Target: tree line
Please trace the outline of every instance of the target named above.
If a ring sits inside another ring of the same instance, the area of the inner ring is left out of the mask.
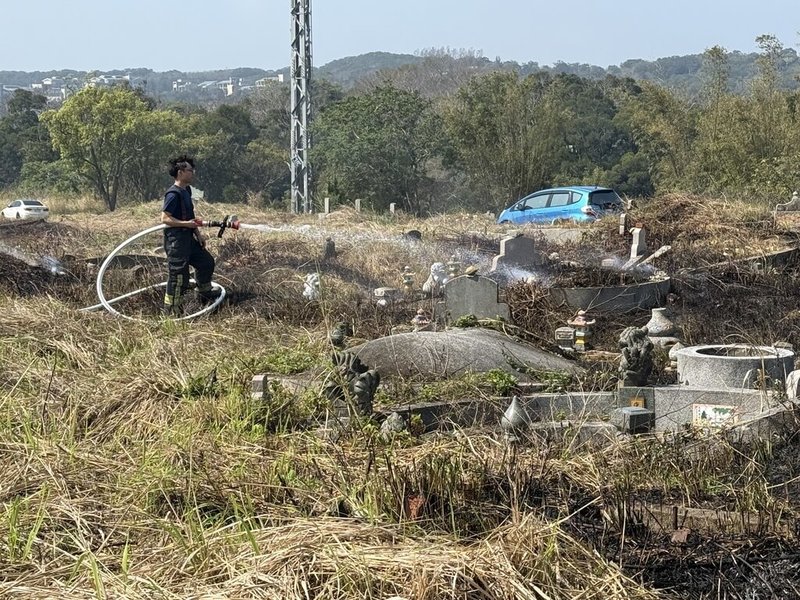
[[[773,36],[760,36],[757,72],[746,90],[733,90],[730,82],[731,54],[716,46],[703,55],[703,83],[699,96],[687,96],[653,82],[609,75],[599,79],[564,73],[474,69],[468,59],[433,53],[420,62],[369,77],[349,92],[319,78],[312,83],[312,162],[315,198],[330,197],[334,205],[358,199],[380,211],[393,202],[415,215],[460,210],[497,211],[524,194],[552,185],[593,184],[608,186],[632,198],[670,192],[782,199],[797,187],[800,156],[800,93],[781,84],[784,48]],[[188,151],[199,159],[197,183],[210,201],[252,202],[287,207],[290,114],[288,87],[276,82],[238,103],[209,108],[184,104],[158,104],[141,90],[125,86],[81,89],[56,109],[47,109],[45,98],[27,91],[15,91],[0,122],[0,187],[24,194],[96,194],[111,211],[120,204],[158,199],[169,182],[164,169],[168,157]]]

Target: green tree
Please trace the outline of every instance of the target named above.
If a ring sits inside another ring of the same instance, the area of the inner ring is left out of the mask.
[[[288,188],[290,175],[288,162],[289,158],[289,152],[288,147],[279,146],[263,138],[259,138],[248,143],[245,155],[245,162],[252,167],[248,172],[245,182],[247,189],[254,192],[265,194],[268,200],[279,200]]]
[[[6,187],[15,184],[19,178],[25,161],[42,160],[49,161],[57,159],[57,155],[53,152],[47,130],[39,121],[39,114],[46,108],[46,97],[24,90],[16,90],[7,103],[7,115],[0,120],[0,187]]]
[[[711,75],[704,91],[705,103],[698,117],[697,137],[693,145],[693,160],[686,179],[686,188],[696,192],[765,197],[787,194],[795,183],[793,174],[797,159],[798,128],[789,95],[779,87],[778,74],[783,48],[773,36],[760,36],[757,41],[762,51],[757,61],[759,71],[751,86],[751,92],[748,96],[734,95],[727,91],[727,56],[722,49],[715,47],[706,52],[707,70]]]
[[[174,111],[162,110],[155,110],[142,114],[137,120],[136,125],[132,132],[132,142],[135,146],[146,150],[134,155],[124,170],[122,185],[125,196],[144,201],[148,201],[161,196],[166,188],[171,182],[167,172],[167,160],[184,152],[184,137],[188,134],[186,121]]]
[[[629,94],[622,102],[616,120],[630,130],[639,153],[650,166],[650,172],[655,189],[662,192],[679,189],[684,182],[692,154],[692,147],[696,134],[696,115],[687,101],[677,96],[669,90],[651,82],[641,82],[641,93]]]
[[[196,182],[197,186],[204,191],[205,198],[210,201],[243,201],[247,189],[248,179],[252,170],[259,169],[258,165],[248,164],[246,158],[247,146],[258,137],[258,129],[253,123],[248,108],[241,105],[222,105],[208,113],[195,113],[185,120],[187,135],[183,141],[184,150],[194,155],[199,160]]]
[[[158,136],[144,134],[143,129],[148,122],[148,105],[130,88],[90,88],[82,90],[69,98],[60,109],[43,113],[41,117],[48,128],[55,148],[59,151],[63,159],[72,165],[104,202],[109,211],[114,211],[117,205],[119,192],[124,180],[135,167],[137,158],[153,149],[159,143]]]
[[[319,115],[312,130],[315,142],[312,151],[312,163],[320,174],[321,183],[330,195],[351,199],[359,197],[371,201],[374,207],[384,207],[393,202],[399,203],[408,212],[418,215],[429,200],[430,168],[442,149],[442,132],[430,102],[416,93],[385,86],[376,88],[366,94],[352,96],[339,103],[331,105]]]
[[[520,80],[515,73],[495,72],[486,76],[472,79],[445,109],[445,124],[453,144],[456,164],[462,165],[474,188],[486,199],[488,208],[500,209],[510,201],[552,182],[559,164],[566,160],[569,151],[562,126],[564,111],[554,100],[551,77],[541,73],[532,75]]]
[[[620,124],[615,118],[618,111],[612,92],[615,84],[611,81],[593,81],[573,75],[559,75],[554,79],[549,92],[560,115],[565,147],[569,149],[558,166],[554,183],[569,184],[582,183],[591,184],[596,183],[597,173],[602,173],[617,165],[624,155],[635,151],[635,145],[629,130]],[[628,160],[628,166],[636,164]]]

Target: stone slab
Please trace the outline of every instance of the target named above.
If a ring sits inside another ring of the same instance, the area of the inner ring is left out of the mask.
[[[268,375],[264,374],[259,374],[252,377],[251,384],[251,398],[259,400],[265,400],[269,398]]]
[[[737,442],[752,442],[758,440],[766,440],[785,439],[795,436],[800,429],[800,411],[795,403],[788,406],[780,406],[769,410],[751,419],[745,420],[730,428],[726,433],[728,439]]]
[[[573,448],[586,447],[596,448],[606,446],[614,442],[619,436],[617,429],[610,423],[606,422],[578,421],[569,421],[565,421],[533,423],[523,436],[550,443],[569,443]]]
[[[462,275],[449,280],[445,287],[445,304],[448,324],[453,322],[464,316],[473,315],[479,319],[497,319],[510,320],[510,310],[507,304],[498,302],[498,283],[486,277]]]
[[[793,370],[787,375],[785,385],[787,397],[790,401],[796,401],[798,398],[800,390],[800,370]]]
[[[550,288],[550,297],[557,302],[562,302],[571,307],[595,313],[612,312],[626,312],[657,307],[664,304],[671,285],[671,280],[667,278],[659,280],[655,280],[624,286],[591,287],[583,288]]]
[[[542,393],[520,398],[520,403],[527,413],[536,420],[545,421],[596,419],[608,417],[617,406],[617,398],[615,392],[571,392],[567,393]]]

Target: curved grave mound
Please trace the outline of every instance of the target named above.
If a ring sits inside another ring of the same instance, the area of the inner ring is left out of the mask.
[[[518,369],[518,365],[524,365],[527,369],[576,373],[583,371],[576,363],[514,339],[504,334],[491,330],[475,328],[455,328],[440,332],[429,332],[421,331],[394,335],[367,342],[348,350],[364,362],[377,370],[382,377],[396,376],[427,380],[458,376],[468,372],[486,372],[500,368],[525,380],[527,376]]]

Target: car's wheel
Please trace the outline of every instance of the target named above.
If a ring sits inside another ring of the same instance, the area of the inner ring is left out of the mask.
[[[16,219],[20,219],[21,218],[21,214],[18,212],[17,212],[15,217]]]
[[[563,218],[557,218],[553,220],[551,224],[555,226],[563,225],[569,223],[571,219]]]
[[[512,221],[506,220],[500,222],[501,225],[510,225]]]

